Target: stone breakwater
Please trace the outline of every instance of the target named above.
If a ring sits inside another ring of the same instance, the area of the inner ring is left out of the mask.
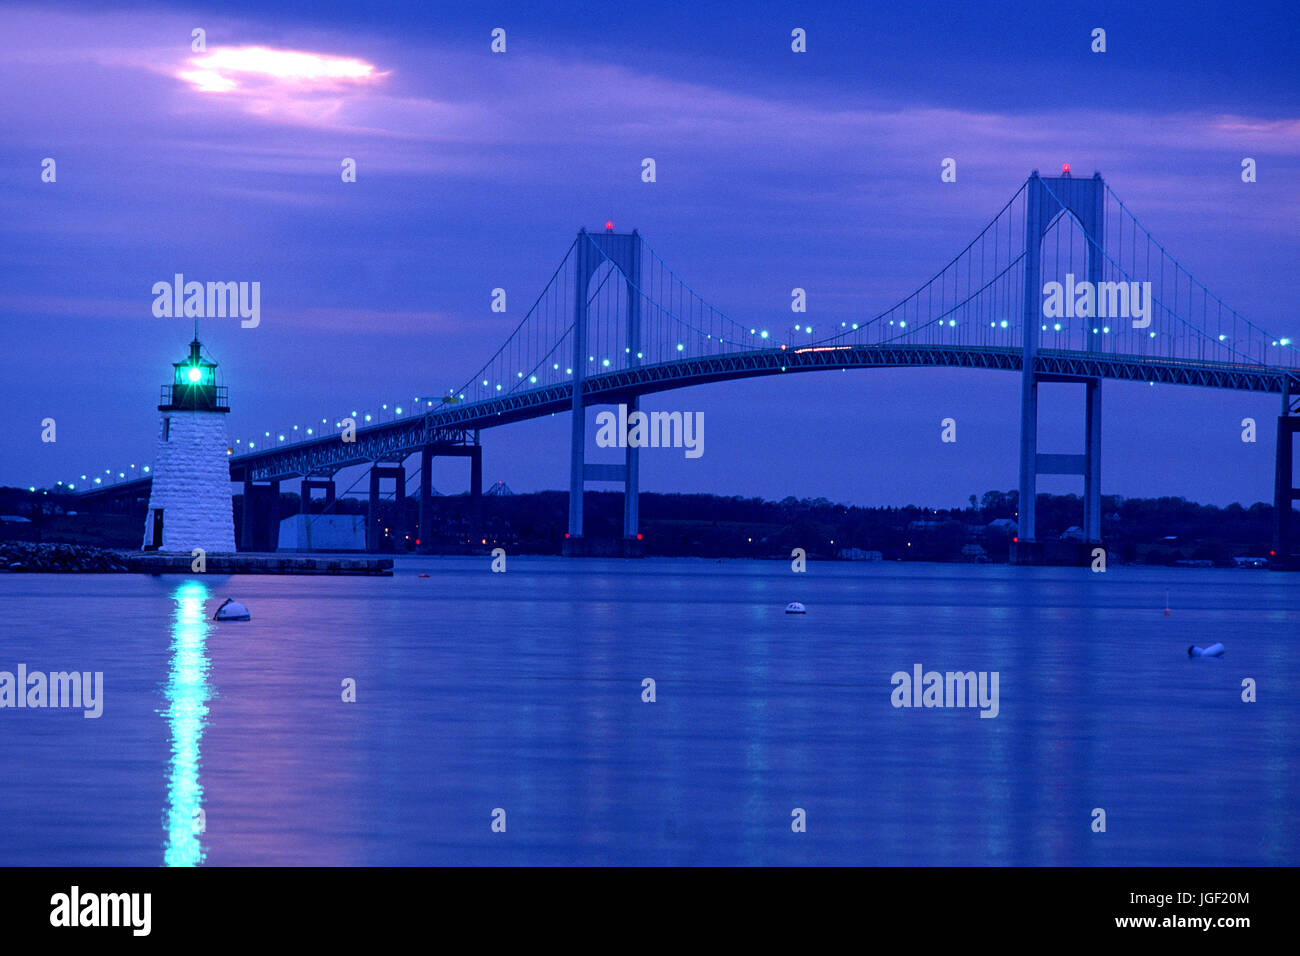
[[[123,552],[69,544],[39,544],[23,542],[0,542],[0,572],[109,573],[186,574],[312,574],[392,576],[393,559],[360,554],[340,555],[226,553],[205,555],[202,571],[196,567],[190,554],[152,552]]]
[[[130,568],[125,556],[120,552],[90,547],[67,544],[46,544],[22,542],[0,542],[0,572],[109,573],[130,572]]]

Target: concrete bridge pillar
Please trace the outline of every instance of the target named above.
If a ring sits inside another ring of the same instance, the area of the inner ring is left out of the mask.
[[[1293,402],[1297,397],[1290,390],[1297,384],[1288,376],[1284,381],[1282,395],[1282,415],[1278,416],[1277,437],[1275,452],[1275,527],[1270,566],[1282,570],[1300,570],[1300,542],[1297,538],[1293,508],[1295,501],[1300,500],[1300,489],[1294,486],[1294,443],[1296,435],[1300,433],[1300,405],[1293,407]]]
[[[624,497],[623,535],[625,553],[629,550],[636,551],[640,540],[639,525],[639,448],[629,444],[625,451],[624,476],[623,475]],[[637,410],[638,402],[635,397],[627,401],[628,415]]]
[[[402,465],[390,466],[382,466],[376,463],[372,465],[369,476],[369,488],[366,533],[366,551],[374,552],[379,550],[383,537],[383,530],[380,517],[380,495],[381,481],[389,479],[395,481],[394,496],[397,507],[397,523],[393,527],[393,540],[403,521],[403,513],[405,493],[405,469]]]
[[[476,443],[470,447],[471,469],[470,491],[471,525],[471,541],[476,537],[481,540],[484,536],[483,498],[482,487],[482,448]]]
[[[1099,544],[1101,540],[1101,503],[1100,499],[1101,471],[1101,379],[1091,379],[1085,384],[1086,398],[1085,424],[1086,444],[1085,459],[1084,530],[1088,544]]]
[[[301,507],[301,514],[310,514],[310,507],[312,503],[312,491],[317,490],[322,490],[326,493],[322,503],[323,510],[329,510],[336,500],[336,487],[333,479],[312,479],[304,478],[301,483],[300,489]]]
[[[260,485],[245,477],[243,484],[243,506],[237,550],[242,552],[259,551],[275,552],[278,547],[280,483],[277,479]]]
[[[445,443],[428,445],[421,448],[420,473],[418,539],[421,543],[419,549],[428,552],[433,535],[432,482],[432,460],[438,456],[470,458],[469,520],[468,536],[471,544],[477,543],[484,537],[482,461],[482,447],[478,443],[478,432],[473,445]]]
[[[254,495],[255,486],[252,480],[245,478],[243,482],[242,513],[239,542],[236,549],[246,552],[256,550],[255,540],[256,530]]]
[[[278,550],[278,544],[280,520],[280,480],[268,481],[268,496],[266,508],[265,543],[265,551],[274,552]]]
[[[423,551],[429,550],[432,536],[432,473],[433,447],[426,445],[420,449],[420,480],[418,506],[417,549]]]

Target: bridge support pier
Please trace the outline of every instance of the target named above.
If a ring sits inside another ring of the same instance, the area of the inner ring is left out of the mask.
[[[275,552],[278,547],[280,512],[280,481],[274,480],[260,486],[246,477],[243,482],[243,506],[237,550],[243,552]]]
[[[242,503],[242,514],[239,539],[237,545],[237,551],[247,552],[255,550],[254,490],[256,485],[246,477],[243,482]]]
[[[432,527],[432,471],[433,447],[425,445],[420,452],[420,478],[418,500],[417,549],[425,553],[431,549]]]
[[[1066,564],[1089,563],[1092,549],[1101,545],[1101,380],[1027,374],[1022,399],[1018,536],[1011,553],[1013,564]],[[1038,452],[1037,429],[1038,386],[1040,382],[1084,383],[1085,389],[1085,450],[1083,454],[1051,454]],[[1078,475],[1084,477],[1083,549],[1079,549],[1079,543],[1052,539],[1039,541],[1036,532],[1036,483],[1039,474]]]
[[[267,505],[266,531],[267,535],[265,551],[274,552],[278,550],[278,543],[280,523],[280,480],[273,480],[267,483],[269,491]]]
[[[1294,408],[1292,403],[1298,396],[1293,396],[1290,390],[1292,382],[1289,378],[1284,385],[1282,397],[1282,414],[1278,418],[1275,458],[1275,525],[1270,567],[1276,570],[1300,571],[1300,542],[1297,537],[1293,502],[1300,500],[1300,488],[1295,487],[1294,472],[1294,441],[1300,430],[1300,401]]]
[[[484,534],[482,463],[481,447],[477,442],[477,431],[476,434],[476,443],[468,448],[471,461],[470,500],[471,518],[471,540],[475,537],[482,538]]]
[[[329,510],[336,500],[336,487],[333,479],[314,479],[304,478],[301,483],[300,490],[301,505],[300,510],[302,514],[311,514],[312,492],[316,490],[323,490],[325,494],[322,505],[322,510]]]
[[[644,545],[639,529],[639,447],[634,447],[629,443],[625,450],[624,477],[623,557],[644,557]],[[626,402],[629,416],[637,410],[638,402],[635,397]]]
[[[470,461],[469,542],[471,547],[480,542],[483,537],[482,448],[478,443],[476,431],[473,445],[451,444],[437,444],[423,446],[420,451],[420,479],[418,495],[418,519],[417,532],[418,550],[427,553],[432,552],[433,522],[433,503],[432,462],[437,457],[468,457]]]
[[[366,530],[366,547],[368,552],[377,552],[383,539],[379,513],[380,509],[380,486],[382,480],[391,479],[395,481],[394,498],[397,505],[398,522],[402,522],[405,493],[405,469],[402,465],[390,466],[382,466],[376,463],[372,465],[369,477],[369,491]]]

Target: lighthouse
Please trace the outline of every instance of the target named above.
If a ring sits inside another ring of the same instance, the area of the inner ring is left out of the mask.
[[[229,413],[225,386],[217,385],[217,363],[205,359],[197,336],[190,344],[189,357],[175,364],[172,383],[163,386],[160,405],[161,420],[143,541],[143,549],[191,553],[196,548],[215,553],[235,552],[233,512],[225,415]]]

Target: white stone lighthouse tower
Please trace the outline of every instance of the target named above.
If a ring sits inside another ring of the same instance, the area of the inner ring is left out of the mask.
[[[175,364],[173,384],[163,386],[161,404],[161,426],[153,468],[152,485],[144,532],[143,549],[191,553],[197,547],[208,553],[235,552],[233,513],[225,416],[229,413],[225,387],[217,385],[216,363],[204,360],[197,336],[191,343],[188,359]]]

